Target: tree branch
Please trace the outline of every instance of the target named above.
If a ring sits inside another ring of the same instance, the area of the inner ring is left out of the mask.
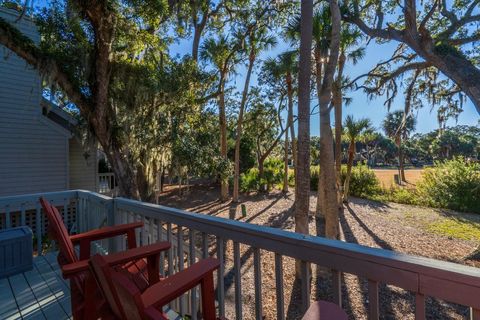
[[[64,71],[60,63],[54,59],[43,54],[43,52],[35,45],[31,39],[26,36],[2,18],[0,18],[0,44],[11,50],[33,67],[39,71],[39,73],[47,75],[49,79],[56,83],[68,96],[69,100],[75,104],[84,114],[88,115],[92,111],[90,99],[84,95],[68,73]]]

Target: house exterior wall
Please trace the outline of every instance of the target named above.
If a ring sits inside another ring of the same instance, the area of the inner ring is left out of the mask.
[[[93,191],[97,191],[97,174],[98,170],[97,165],[97,159],[96,152],[90,152],[86,159],[85,152],[81,144],[73,137],[69,142],[69,189],[80,189]]]
[[[62,190],[68,189],[68,143],[69,133],[42,115],[40,106],[41,92],[41,81],[38,73],[12,52],[0,45],[0,196]],[[33,23],[28,18],[24,18],[14,25],[37,43],[39,40],[39,36]],[[17,18],[17,12],[0,8],[0,17],[12,22]]]

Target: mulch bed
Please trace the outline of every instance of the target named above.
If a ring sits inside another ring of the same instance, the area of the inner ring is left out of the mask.
[[[342,240],[354,243],[464,264],[477,265],[477,261],[464,259],[479,247],[477,242],[455,239],[437,235],[424,230],[415,218],[416,214],[422,215],[422,220],[429,216],[439,215],[433,209],[397,204],[384,204],[367,200],[353,198],[340,219]],[[159,203],[200,213],[293,231],[294,223],[292,213],[293,193],[285,194],[275,191],[269,194],[258,194],[242,195],[240,201],[247,209],[247,217],[241,218],[240,206],[229,203],[222,203],[217,200],[219,192],[215,186],[204,185],[191,187],[188,193],[180,196],[174,187],[160,196]],[[380,313],[382,319],[414,319],[414,295],[402,289],[388,285],[380,285]],[[367,280],[345,273],[342,279],[343,306],[351,319],[367,319],[368,307]],[[255,319],[255,299],[253,271],[253,251],[248,247],[241,244],[243,319]],[[261,259],[262,271],[262,290],[264,319],[276,319],[275,277],[274,270],[274,254],[263,250]],[[287,319],[301,319],[299,283],[294,283],[295,263],[293,259],[284,257],[284,290]],[[435,299],[427,298],[427,311],[428,319],[465,319],[468,314],[468,308],[448,303]],[[230,240],[225,246],[226,298],[227,319],[235,319],[234,296],[233,245]],[[332,300],[331,279],[329,271],[317,266],[312,266],[312,301],[317,299]],[[312,217],[310,221],[310,234],[316,234],[317,228],[322,230],[322,224]],[[315,211],[316,197],[312,192],[310,204],[311,213]]]

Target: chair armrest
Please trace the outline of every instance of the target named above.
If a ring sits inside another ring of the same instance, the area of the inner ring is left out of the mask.
[[[76,244],[80,244],[80,260],[89,259],[90,257],[90,245],[92,241],[99,240],[121,235],[127,235],[128,246],[130,250],[131,249],[136,247],[135,229],[144,226],[143,222],[133,222],[135,223],[123,224],[121,225],[104,227],[99,229],[89,231],[76,235],[70,236],[70,239],[74,245]]]
[[[94,241],[112,237],[124,234],[126,234],[130,231],[143,226],[143,222],[135,222],[133,223],[125,224],[113,226],[109,226],[94,230],[89,231],[79,234],[70,236],[70,240],[75,244],[76,244],[84,240]]]
[[[170,242],[159,242],[153,244],[142,246],[137,248],[131,249],[125,251],[114,253],[104,256],[105,259],[110,266],[113,266],[148,257],[154,255],[159,255],[163,251],[170,249],[171,245]]]
[[[79,261],[61,266],[62,274],[65,279],[69,279],[79,274],[77,273],[88,271],[89,267],[88,260],[82,260],[80,261]]]
[[[112,254],[105,256],[105,259],[110,266],[113,266],[145,258],[147,259],[147,265],[148,279],[150,284],[156,284],[160,279],[159,271],[160,267],[160,252],[170,249],[171,245],[169,242],[160,242],[149,245],[143,246],[138,248],[130,249],[126,251]]]
[[[171,301],[179,297],[187,291],[200,284],[204,278],[211,276],[214,271],[220,267],[220,261],[214,258],[207,258],[196,263],[184,270],[170,276],[145,290],[141,297],[145,307],[154,306],[158,307],[166,305]]]

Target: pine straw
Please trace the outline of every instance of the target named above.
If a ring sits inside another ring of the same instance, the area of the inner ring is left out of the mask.
[[[398,204],[384,204],[362,199],[352,199],[341,219],[341,238],[345,241],[453,262],[475,265],[476,261],[462,259],[477,249],[479,243],[433,234],[425,229],[425,222],[437,219],[442,215],[437,210]],[[198,186],[180,198],[175,190],[163,194],[160,198],[161,204],[225,218],[234,218],[241,221],[293,231],[294,226],[292,215],[293,194],[284,195],[278,191],[268,195],[262,194],[243,195],[240,202],[247,207],[247,218],[241,218],[240,206],[235,206],[229,203],[221,203],[216,200],[219,193],[215,187],[207,186]],[[414,295],[402,289],[388,285],[380,285],[380,313],[382,319],[414,319]],[[367,319],[368,301],[367,280],[348,274],[344,274],[342,280],[343,307],[352,319]],[[241,244],[243,319],[255,319],[255,298],[253,268],[253,250]],[[265,319],[276,319],[276,311],[274,253],[262,251],[261,261],[262,275],[263,314]],[[295,264],[292,258],[283,257],[284,277],[285,310],[289,319],[301,319],[299,283],[294,283]],[[433,299],[427,298],[427,314],[429,319],[465,319],[468,314],[468,308]],[[233,243],[229,241],[225,245],[226,271],[226,304],[227,318],[235,320],[233,254]],[[331,280],[330,273],[320,267],[312,266],[312,301],[317,299],[332,300]],[[310,218],[310,234],[316,234],[316,229],[323,227]],[[315,209],[315,197],[312,193],[310,204],[311,212]]]

